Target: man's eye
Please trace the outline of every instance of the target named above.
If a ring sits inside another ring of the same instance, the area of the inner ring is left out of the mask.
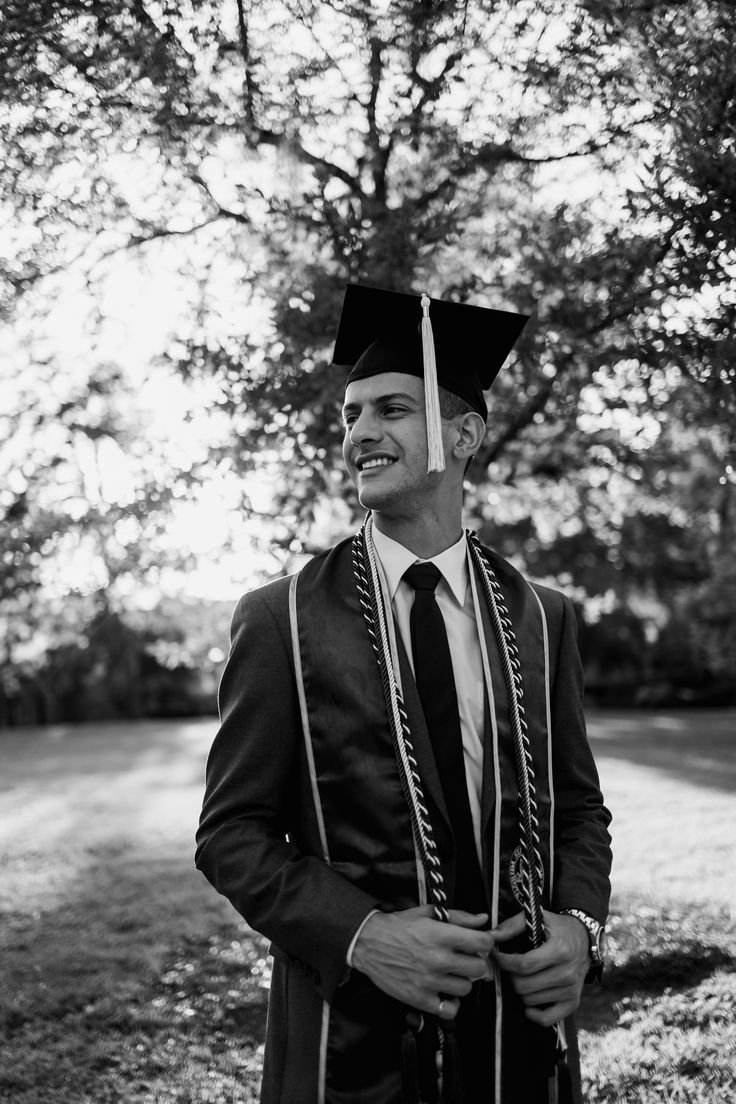
[[[384,414],[400,414],[405,412],[406,408],[400,405],[396,404],[392,404],[385,407],[383,411]]]

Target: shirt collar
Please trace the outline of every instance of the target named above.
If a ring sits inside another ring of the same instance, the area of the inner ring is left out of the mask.
[[[468,581],[467,554],[467,547],[464,535],[452,546],[427,561],[421,559],[403,545],[383,533],[374,524],[372,534],[375,547],[386,577],[391,601],[393,600],[404,573],[414,562],[433,562],[440,571],[446,583],[459,605],[464,605]]]

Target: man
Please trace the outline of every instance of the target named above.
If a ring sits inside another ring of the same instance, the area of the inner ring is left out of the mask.
[[[553,590],[533,586],[461,528],[464,471],[485,436],[484,394],[527,320],[516,315],[361,287],[348,287],[333,360],[351,367],[344,398],[344,461],[369,516],[359,535],[310,561],[300,573],[244,596],[235,612],[231,653],[220,687],[221,727],[211,750],[196,864],[252,925],[272,939],[273,971],[261,1100],[267,1104],[390,1104],[445,1101],[466,1104],[536,1104],[580,1098],[572,1021],[586,973],[600,971],[610,863],[608,822],[581,715],[582,682],[572,604]]]

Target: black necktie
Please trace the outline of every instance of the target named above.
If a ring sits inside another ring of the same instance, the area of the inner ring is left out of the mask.
[[[453,906],[473,912],[488,911],[478,860],[468,795],[457,696],[445,623],[435,597],[435,589],[441,577],[439,570],[432,562],[412,565],[402,576],[415,592],[410,619],[411,638],[416,683],[431,741],[456,844],[456,884]]]

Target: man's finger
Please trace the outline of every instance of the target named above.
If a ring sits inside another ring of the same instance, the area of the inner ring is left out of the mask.
[[[558,959],[553,948],[550,948],[549,944],[544,944],[540,947],[521,954],[507,953],[494,949],[494,957],[501,968],[509,972],[523,976],[530,975],[551,967],[557,963]]]
[[[524,933],[526,929],[526,925],[524,913],[520,912],[504,921],[490,931],[496,942],[502,942],[516,937]]]
[[[462,910],[450,909],[448,913],[450,923],[459,926],[467,928],[482,929],[488,921],[489,917],[487,913],[470,913]]]
[[[519,994],[526,1008],[552,1007],[557,1004],[577,1001],[577,990],[573,985],[550,988],[525,995]]]
[[[548,990],[569,988],[571,992],[580,985],[579,975],[564,966],[560,966],[528,976],[513,975],[512,981],[515,991],[524,998],[527,994],[535,994]]]
[[[536,1008],[525,1008],[525,1014],[527,1018],[533,1022],[546,1027],[551,1027],[572,1013],[578,1008],[578,1001],[564,1001],[552,1005],[544,1009]]]
[[[468,978],[460,975],[448,974],[443,974],[434,977],[432,981],[437,990],[444,995],[460,998],[467,995],[471,991],[472,983]]]
[[[438,946],[444,946],[462,954],[477,955],[489,955],[493,949],[493,939],[490,932],[473,929],[451,924],[436,924],[431,937]]]
[[[424,1010],[438,1016],[440,1019],[449,1021],[455,1018],[459,1009],[460,1002],[458,998],[450,996],[446,994],[439,994],[433,1006],[429,1006]]]
[[[473,955],[455,955],[448,959],[446,969],[448,973],[463,977],[473,981],[484,979],[491,980],[494,975],[493,968],[489,960],[489,956],[484,954],[477,954]]]

